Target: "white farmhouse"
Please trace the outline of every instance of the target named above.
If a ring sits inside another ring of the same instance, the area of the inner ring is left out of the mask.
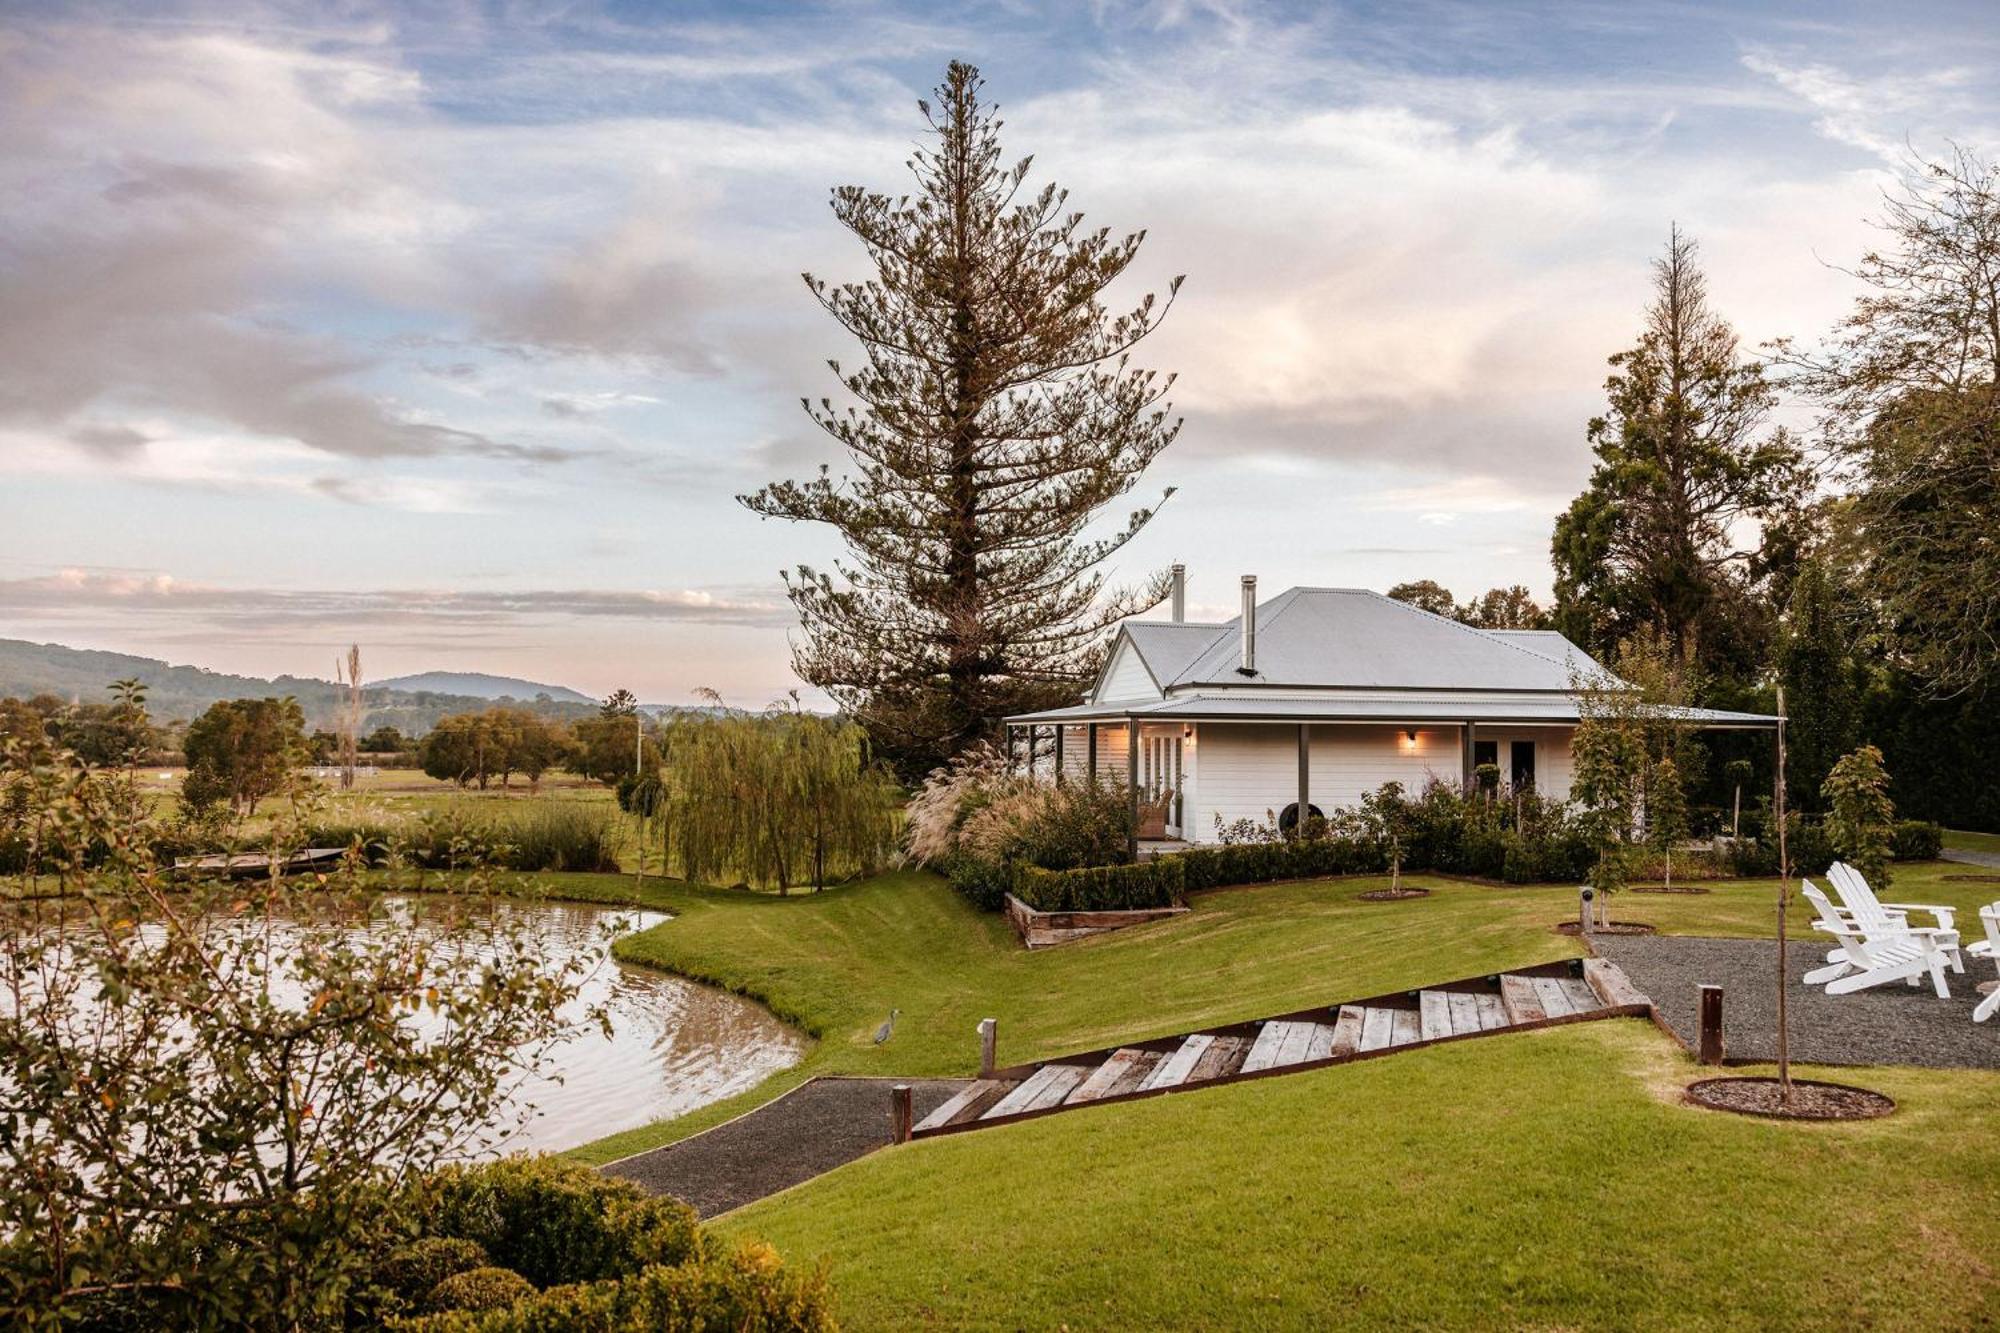
[[[1580,720],[1577,691],[1630,689],[1558,632],[1477,629],[1362,589],[1297,586],[1259,604],[1254,575],[1242,578],[1242,613],[1227,623],[1186,622],[1182,567],[1175,566],[1171,620],[1126,620],[1118,630],[1100,676],[1081,705],[1006,718],[1010,747],[1023,737],[1041,772],[1077,777],[1093,771],[1132,790],[1138,838],[1214,842],[1219,826],[1243,819],[1292,826],[1301,810],[1320,813],[1358,804],[1363,794],[1394,780],[1414,794],[1433,779],[1469,786],[1479,766],[1493,765],[1504,782],[1566,799],[1572,774],[1570,739]],[[1686,708],[1679,720],[1703,728],[1776,728],[1777,717]]]

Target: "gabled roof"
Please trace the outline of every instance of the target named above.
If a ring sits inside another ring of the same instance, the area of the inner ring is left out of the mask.
[[[1299,688],[1515,691],[1570,691],[1573,674],[1615,684],[1608,672],[1560,634],[1550,631],[1487,631],[1468,626],[1364,589],[1303,587],[1287,590],[1257,607],[1255,676],[1240,674],[1240,617],[1218,625],[1129,621],[1124,628],[1162,688],[1263,685]]]

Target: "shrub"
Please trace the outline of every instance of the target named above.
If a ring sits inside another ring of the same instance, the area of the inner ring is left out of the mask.
[[[1921,820],[1901,820],[1894,825],[1892,840],[1893,859],[1900,861],[1922,861],[1939,859],[1943,849],[1943,827],[1938,823]]]
[[[1010,865],[967,855],[956,855],[942,868],[952,886],[980,910],[997,911],[1004,905],[1004,897],[1013,887],[1014,871]]]
[[[426,1304],[431,1311],[488,1311],[510,1306],[522,1298],[535,1295],[538,1289],[524,1277],[507,1267],[483,1266],[465,1270],[441,1280],[428,1293]]]
[[[504,831],[509,840],[501,854],[507,868],[522,871],[616,872],[619,868],[610,816],[605,811],[572,803],[536,802]]]
[[[1865,744],[1838,760],[1820,790],[1828,805],[1826,828],[1835,853],[1862,873],[1877,890],[1888,887],[1895,810],[1888,794],[1889,779],[1879,748]]]
[[[430,1292],[445,1279],[489,1264],[489,1257],[483,1247],[473,1240],[448,1236],[425,1236],[394,1251],[376,1269],[373,1275],[375,1283],[403,1300],[412,1302]]]
[[[1053,870],[1025,864],[1019,868],[1013,891],[1028,907],[1048,912],[1137,910],[1175,906],[1183,899],[1184,871],[1180,858],[1169,856],[1141,863]]]
[[[435,1197],[425,1231],[478,1241],[495,1264],[515,1270],[539,1287],[629,1274],[651,1264],[676,1264],[703,1253],[694,1210],[675,1199],[647,1195],[635,1185],[556,1157],[512,1157],[486,1164],[445,1169],[434,1178]]]
[[[674,1330],[689,1333],[830,1333],[835,1327],[831,1295],[824,1270],[803,1274],[786,1271],[768,1246],[753,1244],[708,1260],[676,1266],[653,1266],[625,1280],[560,1286],[528,1296],[503,1309],[482,1312],[456,1311],[404,1323],[401,1327],[426,1333],[538,1333],[559,1329],[576,1333],[625,1333],[638,1330]]]

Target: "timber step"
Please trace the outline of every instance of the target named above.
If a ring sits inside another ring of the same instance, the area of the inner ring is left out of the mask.
[[[918,1137],[972,1128],[1097,1103],[1333,1064],[1409,1047],[1578,1020],[1643,1013],[1651,1003],[1614,964],[1596,958],[1566,961],[1106,1049],[996,1073],[971,1083],[913,1128]]]

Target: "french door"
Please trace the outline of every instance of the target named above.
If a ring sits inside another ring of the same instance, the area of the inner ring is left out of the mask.
[[[1139,774],[1142,797],[1151,804],[1165,803],[1165,832],[1170,837],[1181,837],[1182,747],[1180,733],[1176,729],[1163,734],[1142,735]]]

